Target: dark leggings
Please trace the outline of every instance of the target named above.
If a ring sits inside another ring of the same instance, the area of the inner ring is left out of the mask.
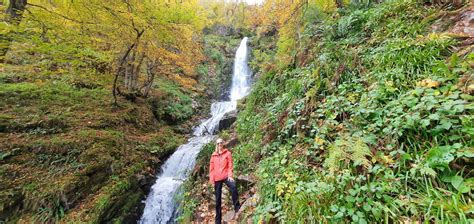
[[[221,204],[222,186],[224,182],[229,188],[231,192],[232,196],[232,200],[235,212],[236,211],[237,212],[240,207],[240,204],[238,200],[238,194],[235,181],[230,181],[229,179],[225,179],[225,180],[215,182],[215,188],[216,206],[216,210],[215,223],[216,223],[220,224],[222,215],[221,212]]]

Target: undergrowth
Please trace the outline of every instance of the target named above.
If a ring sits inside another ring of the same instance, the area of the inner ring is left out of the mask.
[[[147,99],[129,100],[121,97],[119,106],[112,106],[111,85],[113,77],[110,73],[110,58],[105,57],[101,52],[66,42],[58,44],[42,40],[39,32],[18,30],[0,71],[0,178],[0,222],[22,222],[41,223],[68,222],[125,222],[135,219],[137,206],[145,196],[145,185],[152,181],[157,165],[184,142],[184,135],[179,126],[196,114],[192,101],[200,96],[191,98],[192,93],[166,77],[157,78]]]
[[[444,33],[430,33],[429,29],[440,9],[427,7],[417,3],[397,1],[373,5],[352,7],[339,11],[340,15],[305,21],[301,50],[310,47],[313,59],[300,66],[291,65],[281,68],[274,66],[276,50],[268,47],[277,41],[278,37],[258,36],[255,40],[253,68],[261,73],[237,121],[237,131],[241,143],[234,151],[235,169],[243,173],[255,172],[258,179],[258,191],[261,199],[254,215],[254,222],[274,220],[291,223],[332,223],[415,222],[468,223],[474,220],[473,194],[474,180],[472,171],[473,163],[472,67],[474,53],[458,56],[452,49],[457,45],[456,39]]]

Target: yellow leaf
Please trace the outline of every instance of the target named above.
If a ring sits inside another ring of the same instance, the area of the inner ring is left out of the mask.
[[[440,86],[440,82],[438,81],[433,80],[428,78],[429,79],[425,79],[417,83],[417,86],[432,88],[435,88]]]
[[[316,136],[315,141],[318,145],[320,145],[324,144],[324,140],[318,137],[317,138]]]
[[[468,87],[468,91],[474,91],[474,84],[470,84]]]

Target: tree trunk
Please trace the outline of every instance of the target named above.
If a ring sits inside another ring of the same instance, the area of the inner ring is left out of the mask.
[[[140,69],[143,62],[145,53],[143,52],[139,57],[136,63],[133,64],[132,74],[131,85],[131,91],[137,91],[138,89],[138,82],[140,74]]]
[[[154,63],[148,62],[147,65],[147,76],[148,76],[147,80],[144,84],[144,90],[143,95],[145,98],[148,97],[149,92],[153,84],[155,75],[155,72],[153,71],[155,66]]]
[[[123,69],[128,56],[133,48],[135,47],[136,43],[133,43],[128,47],[126,51],[122,57],[120,61],[120,63],[115,74],[112,91],[114,100],[114,104],[117,105],[117,84],[118,78],[120,75]]]
[[[25,9],[27,2],[27,0],[10,0],[9,3],[9,5],[6,11],[6,12],[9,17],[9,19],[10,21],[15,20],[21,20],[21,18],[22,14]]]
[[[6,9],[7,18],[7,22],[13,25],[18,25],[21,21],[22,15],[27,3],[27,0],[9,0],[9,4],[7,10]],[[1,35],[0,38],[0,63],[4,63],[5,56],[7,53],[9,49],[10,43],[12,40],[11,36],[12,32],[13,31],[11,31],[6,34]]]
[[[135,48],[139,41],[141,36],[142,36],[145,31],[144,29],[139,32],[137,32],[137,36],[135,42],[130,45],[125,52],[120,61],[120,63],[116,71],[113,83],[112,92],[114,100],[114,104],[117,105],[117,86],[118,78],[120,75],[123,69],[129,55],[131,51]]]

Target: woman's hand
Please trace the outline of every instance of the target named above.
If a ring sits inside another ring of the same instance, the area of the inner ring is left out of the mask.
[[[228,177],[228,180],[232,181],[230,182],[235,182],[233,178],[232,177]]]

